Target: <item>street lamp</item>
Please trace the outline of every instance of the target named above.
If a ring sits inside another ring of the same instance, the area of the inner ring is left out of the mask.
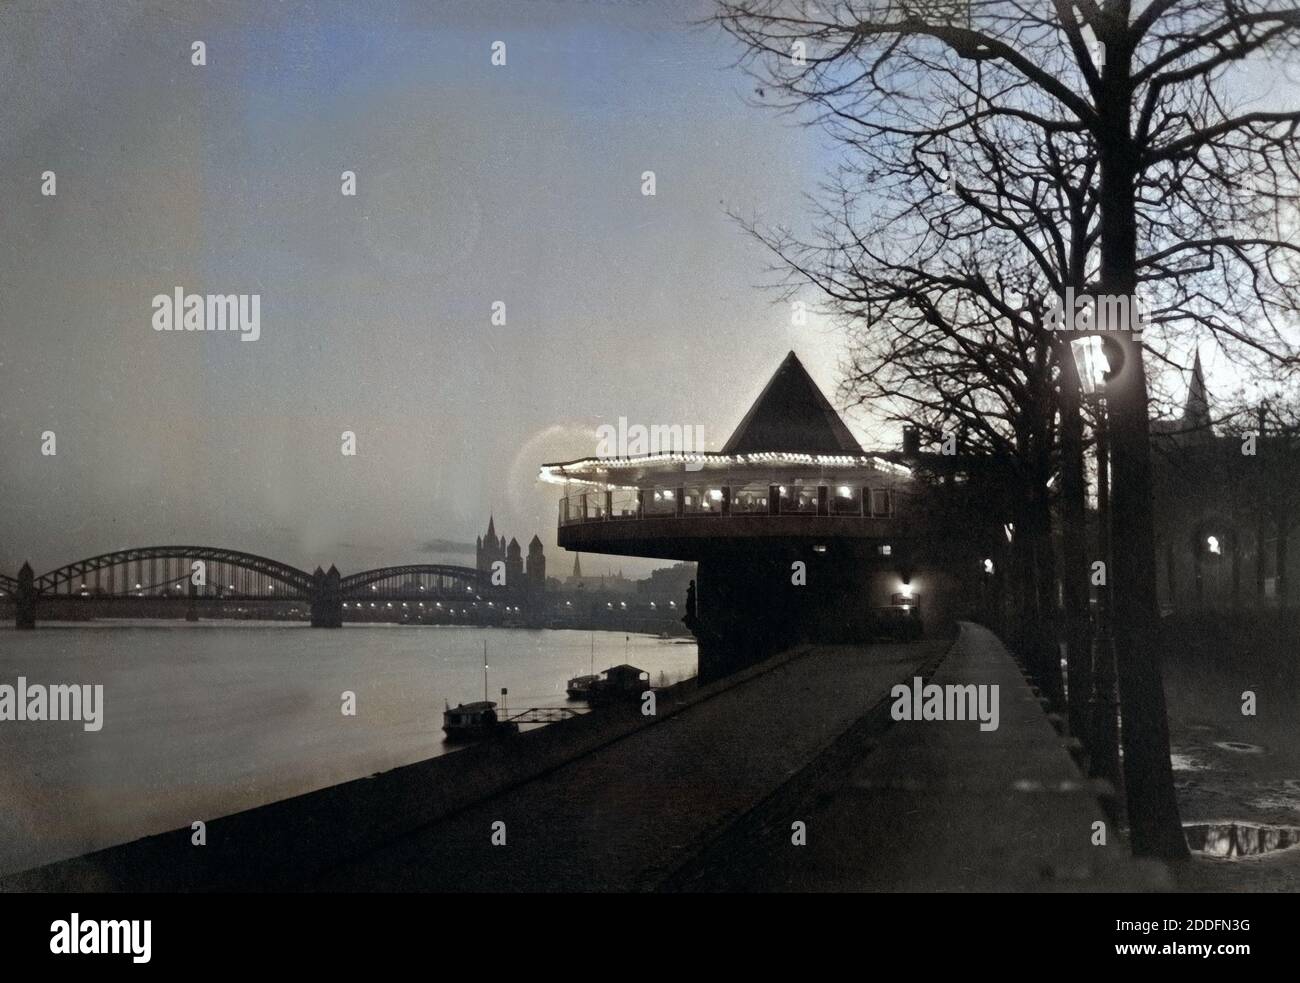
[[[1122,786],[1122,774],[1120,765],[1116,690],[1117,672],[1115,649],[1110,620],[1111,524],[1107,411],[1105,401],[1107,384],[1119,374],[1124,362],[1123,349],[1111,336],[1090,335],[1070,340],[1070,348],[1083,396],[1093,406],[1096,442],[1097,482],[1098,548],[1103,566],[1103,577],[1099,584],[1096,629],[1092,641],[1092,690],[1089,695],[1088,718],[1090,752],[1094,757],[1091,772],[1110,781],[1117,794]]]

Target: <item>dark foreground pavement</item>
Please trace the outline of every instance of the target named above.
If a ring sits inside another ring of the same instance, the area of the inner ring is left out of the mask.
[[[1107,790],[1083,779],[1040,704],[1000,641],[984,628],[968,624],[931,681],[938,684],[998,684],[1001,721],[996,731],[983,732],[972,722],[902,721],[887,728],[858,726],[813,765],[660,886],[667,890],[712,891],[993,891],[1168,890],[1167,868],[1154,861],[1134,861],[1101,807],[1097,794]],[[792,823],[806,823],[807,846],[792,845]],[[1106,823],[1106,846],[1093,845],[1095,821]]]
[[[632,733],[536,779],[417,831],[333,870],[303,887],[313,890],[532,891],[621,891],[653,889],[734,823],[824,754],[833,744],[887,698],[891,686],[941,657],[948,643],[925,643],[861,646],[821,646],[697,702],[650,727]],[[505,845],[493,845],[493,824],[504,823]]]

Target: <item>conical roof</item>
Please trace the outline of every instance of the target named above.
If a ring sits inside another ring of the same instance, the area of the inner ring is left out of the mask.
[[[792,350],[771,378],[760,395],[722,449],[723,453],[783,452],[862,455],[863,450]]]
[[[1195,357],[1191,381],[1183,415],[1182,425],[1184,430],[1207,429],[1211,424],[1207,395],[1201,362],[1198,351]]]

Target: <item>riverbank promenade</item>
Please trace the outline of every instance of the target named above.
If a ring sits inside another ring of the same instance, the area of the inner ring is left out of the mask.
[[[1014,662],[996,637],[979,626],[965,625],[956,644],[813,648],[539,779],[333,871],[312,886],[325,889],[500,890],[850,890],[1162,890],[1168,886],[1163,866],[1133,860],[1100,805],[1097,787],[1085,780]],[[998,729],[983,732],[976,721],[891,721],[890,687],[917,675],[937,684],[997,685],[1001,703]],[[492,845],[492,823],[505,823],[505,845]],[[1106,845],[1095,845],[1094,822],[1106,822]]]
[[[882,734],[866,720],[852,730],[822,757],[670,878],[663,888],[688,891],[1170,891],[1168,871],[1162,863],[1134,859],[1100,804],[1110,787],[1085,780],[1021,672],[996,636],[982,627],[964,623],[958,640],[929,681],[938,685],[998,685],[1001,716],[996,730],[984,731],[969,721],[897,721]],[[792,848],[790,826],[797,819],[807,826],[807,846]],[[1105,845],[1098,844],[1098,823],[1105,823]]]
[[[1,879],[0,890],[143,891],[239,890],[548,892],[569,891],[1052,891],[1169,889],[1161,864],[1135,861],[1104,811],[1098,787],[1084,779],[1037,698],[998,639],[984,628],[964,623],[957,641],[798,647],[715,683],[661,691],[654,716],[643,716],[639,705],[600,713],[214,820],[204,846],[193,846],[190,829],[179,829]],[[976,720],[893,720],[891,689],[918,679],[941,686],[998,687],[996,729]],[[1105,823],[1105,844],[1100,846],[1097,823]]]

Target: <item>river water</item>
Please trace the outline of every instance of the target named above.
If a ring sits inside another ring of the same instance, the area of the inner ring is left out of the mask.
[[[446,753],[441,731],[443,705],[484,698],[483,647],[486,641],[490,699],[500,701],[503,686],[510,711],[566,704],[564,685],[569,677],[589,672],[593,646],[596,672],[625,661],[646,670],[655,686],[695,675],[697,658],[694,642],[605,632],[378,625],[322,630],[284,622],[139,622],[71,625],[47,622],[31,633],[0,627],[0,683],[103,684],[103,729],[88,733],[80,722],[0,721],[0,875],[176,828]],[[355,717],[342,714],[344,691],[355,693]]]

